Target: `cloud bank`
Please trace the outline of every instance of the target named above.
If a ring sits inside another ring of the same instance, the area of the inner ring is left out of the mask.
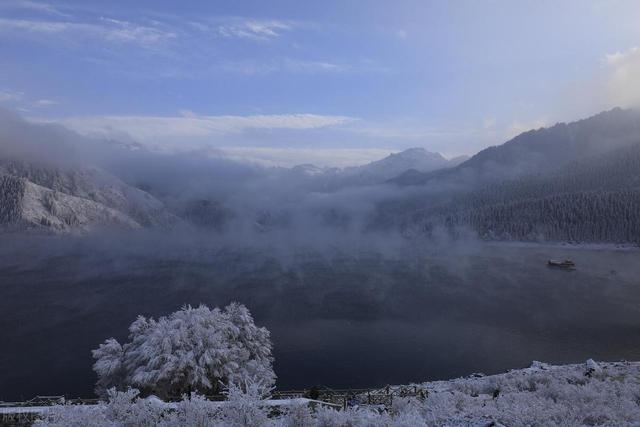
[[[182,116],[165,117],[153,116],[96,116],[74,117],[65,118],[59,122],[83,135],[110,137],[124,133],[142,143],[152,144],[162,141],[184,141],[193,138],[213,138],[259,130],[267,131],[272,130],[308,130],[339,126],[356,121],[354,117],[308,114],[262,115],[238,116],[227,115],[221,116],[198,116],[186,110]]]
[[[640,106],[640,74],[640,48],[634,47],[626,51],[607,54],[604,60],[608,73],[608,77],[606,83],[606,92],[608,101],[615,106],[627,108]]]

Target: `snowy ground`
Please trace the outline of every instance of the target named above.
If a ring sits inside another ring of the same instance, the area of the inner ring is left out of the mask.
[[[504,374],[463,378],[419,384],[430,393],[424,403],[407,403],[408,409],[400,409],[401,404],[395,406],[399,412],[414,412],[420,415],[426,425],[491,425],[492,422],[509,426],[553,426],[557,425],[568,426],[599,425],[607,426],[640,425],[640,362],[620,362],[598,363],[590,360],[582,364],[556,366],[535,362],[529,368],[510,371]]]
[[[531,367],[491,376],[476,376],[391,388],[396,391],[402,388],[427,390],[425,398],[394,398],[392,407],[385,410],[361,406],[339,411],[329,408],[319,408],[310,412],[308,402],[290,400],[283,405],[279,415],[274,416],[272,405],[245,394],[236,394],[224,405],[195,397],[169,406],[154,399],[135,399],[134,394],[118,393],[108,404],[90,407],[62,406],[49,409],[48,418],[36,424],[62,426],[73,425],[96,426],[132,425],[223,426],[407,426],[417,425],[440,426],[487,426],[491,425],[520,426],[575,426],[592,425],[613,426],[640,425],[640,362],[620,362],[598,363],[590,361],[582,364],[557,366],[534,362]]]

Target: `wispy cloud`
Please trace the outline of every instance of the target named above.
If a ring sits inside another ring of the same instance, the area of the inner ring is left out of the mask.
[[[32,107],[41,108],[49,107],[58,104],[58,102],[50,99],[35,99],[21,91],[9,90],[4,90],[0,89],[0,103],[23,112],[29,111]]]
[[[133,44],[144,47],[152,47],[177,36],[174,32],[159,28],[137,24],[132,22],[103,18],[96,22],[91,23],[63,21],[16,19],[0,18],[0,31],[13,37],[28,36],[34,36],[49,37],[56,34],[72,36],[71,40],[76,43],[80,40],[93,39],[100,39],[108,42]]]
[[[29,0],[4,0],[0,5],[0,9],[11,10],[25,10],[62,17],[69,17],[70,15],[64,12],[60,8],[48,3]]]
[[[178,21],[172,17],[151,15],[154,19],[140,14],[135,20],[116,19],[105,11],[64,8],[64,13],[47,3],[42,3],[31,0],[13,0],[13,7],[43,12],[39,13],[0,14],[0,38],[19,43],[24,40],[40,43],[56,49],[82,51],[81,60],[88,63],[99,64],[110,73],[150,78],[192,79],[209,78],[212,73],[232,73],[250,76],[280,73],[301,74],[319,74],[362,73],[386,71],[374,62],[363,59],[343,58],[337,61],[332,54],[314,55],[312,51],[305,50],[287,40],[286,50],[280,50],[272,55],[256,55],[250,49],[261,49],[260,43],[240,48],[235,45],[244,45],[246,40],[262,42],[280,40],[287,32],[310,31],[318,33],[315,23],[286,20],[239,17],[204,17]],[[156,55],[160,62],[139,61],[140,57],[126,48],[138,49],[143,48],[145,54]],[[233,49],[227,50],[229,44],[233,44]]]
[[[227,24],[219,25],[218,30],[219,34],[225,37],[232,38],[239,38],[255,40],[270,40],[280,37],[284,32],[292,30],[293,26],[291,23],[277,20],[244,20]]]
[[[34,105],[38,107],[47,107],[56,105],[60,104],[58,102],[53,100],[47,99],[39,99],[34,102]]]
[[[126,43],[133,43],[145,46],[152,46],[176,38],[177,34],[170,30],[154,27],[141,25],[131,22],[106,18],[101,20],[109,25],[101,28],[104,38],[111,41]]]
[[[340,73],[356,70],[352,65],[342,64],[326,61],[307,61],[287,59],[283,64],[285,68],[291,71],[315,73],[317,72],[328,73]]]
[[[269,61],[229,61],[217,63],[212,68],[213,71],[219,71],[249,75],[256,75],[273,73],[278,72],[284,72],[306,74],[329,74],[351,72],[360,72],[362,69],[353,65],[321,60],[303,60],[287,58],[282,58]]]
[[[5,32],[10,32],[14,35],[19,35],[24,32],[45,34],[58,33],[74,29],[78,30],[80,29],[85,30],[92,29],[93,26],[82,24],[78,24],[66,22],[47,21],[39,20],[34,20],[12,19],[0,18],[0,31]]]

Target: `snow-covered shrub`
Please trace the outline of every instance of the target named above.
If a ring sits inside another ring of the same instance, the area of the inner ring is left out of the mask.
[[[130,389],[125,392],[120,392],[113,388],[108,391],[109,400],[104,408],[104,412],[106,419],[112,421],[122,427],[155,427],[162,419],[164,414],[165,408],[162,401],[154,397],[143,399],[139,399],[139,391],[135,389]]]
[[[220,425],[220,409],[214,406],[211,401],[200,395],[193,393],[189,396],[183,396],[182,400],[177,403],[175,410],[166,412],[162,421],[158,423],[158,427],[174,427],[178,426],[193,427],[212,427]]]
[[[248,378],[241,384],[230,383],[225,392],[227,399],[221,410],[221,418],[226,426],[233,427],[257,427],[266,426],[268,422],[269,408],[265,407],[262,400],[268,397],[273,388],[258,379]]]
[[[424,400],[411,397],[412,398],[397,398],[393,399],[392,406],[390,412],[391,418],[388,425],[395,427],[426,425],[425,418],[425,407]]]
[[[33,426],[51,426],[104,427],[108,426],[133,427],[157,426],[163,417],[164,408],[161,402],[148,399],[138,399],[138,390],[130,389],[125,392],[119,392],[111,388],[108,392],[109,399],[107,403],[95,405],[64,405],[53,407],[48,412],[44,418],[36,421]]]
[[[315,427],[316,423],[313,414],[309,405],[303,402],[294,402],[287,405],[282,408],[283,415],[281,421],[281,427]]]
[[[122,345],[111,337],[92,352],[95,359],[94,369],[98,376],[96,392],[103,397],[108,388],[115,386],[121,390],[130,387],[138,388],[145,394],[153,393],[161,397],[178,396],[195,391],[204,394],[219,391],[220,387],[233,382],[240,384],[247,378],[257,378],[263,383],[271,385],[276,381],[272,365],[272,346],[268,329],[256,327],[248,308],[233,302],[222,310],[216,308],[212,310],[202,305],[196,308],[186,306],[166,317],[162,317],[157,320],[140,316],[130,326],[129,342]]]
[[[388,420],[387,414],[381,414],[368,409],[354,408],[350,408],[340,411],[324,407],[318,407],[316,410],[316,427],[355,427],[378,426],[384,426]]]
[[[109,425],[108,421],[106,418],[102,407],[93,408],[89,408],[79,405],[62,405],[51,408],[42,418],[35,421],[33,427],[104,427]]]

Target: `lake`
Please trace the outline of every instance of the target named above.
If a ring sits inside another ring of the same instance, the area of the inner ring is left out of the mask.
[[[249,306],[258,324],[272,331],[278,389],[300,389],[316,385],[337,388],[359,388],[442,379],[478,372],[490,374],[527,366],[534,360],[556,363],[579,362],[591,358],[599,360],[640,359],[640,253],[636,250],[486,243],[434,244],[384,250],[372,248],[355,252],[307,249],[282,252],[259,249],[182,248],[174,251],[142,251],[82,243],[52,245],[44,238],[0,242],[0,400],[18,400],[40,395],[92,396],[95,379],[90,351],[109,336],[125,340],[128,326],[138,314],[155,317],[170,313],[184,304],[222,306],[234,300]],[[576,262],[576,271],[553,270],[546,265],[548,258],[569,258]]]

